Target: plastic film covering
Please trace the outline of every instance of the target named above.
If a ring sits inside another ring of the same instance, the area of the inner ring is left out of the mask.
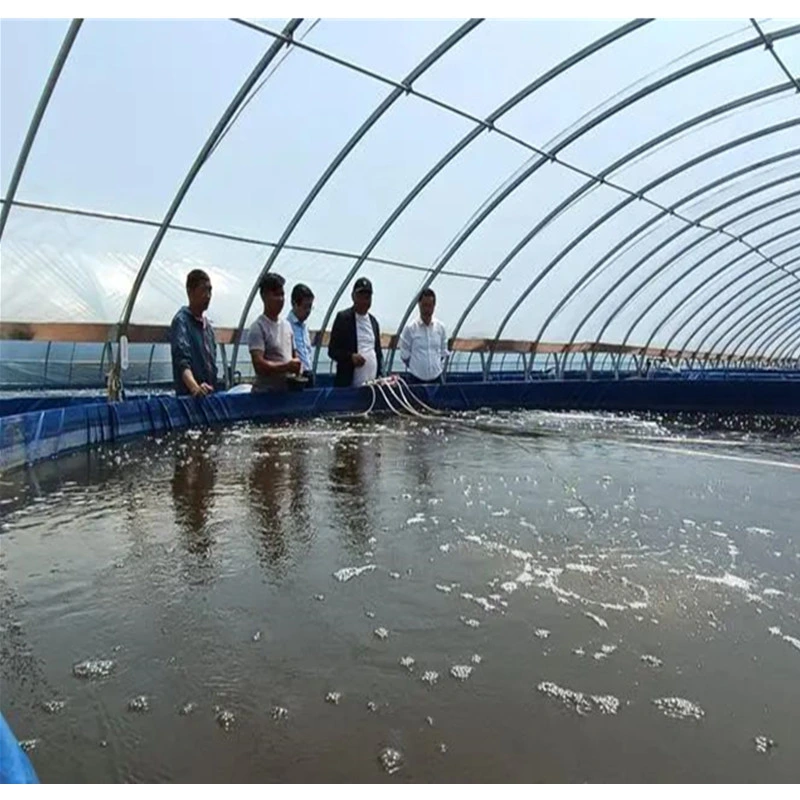
[[[132,383],[169,381],[169,358],[163,334],[147,339],[146,326],[165,327],[185,300],[184,277],[194,267],[210,273],[214,291],[209,317],[225,334],[225,364],[246,378],[250,364],[237,342],[261,309],[256,285],[267,270],[310,285],[316,295],[311,330],[328,332],[335,312],[349,305],[353,281],[366,274],[375,286],[373,311],[388,336],[415,318],[418,292],[429,285],[437,294],[437,314],[453,338],[483,345],[455,347],[450,372],[528,376],[570,370],[624,372],[659,350],[675,364],[783,365],[796,362],[800,332],[800,19],[527,21],[354,21],[318,19],[166,21],[3,21],[0,25],[2,72],[2,202],[0,296],[3,360],[1,385],[98,386],[118,358],[117,338],[132,334]],[[93,324],[95,341],[82,334],[33,356],[30,325]],[[317,339],[316,370],[329,374],[323,335]]]

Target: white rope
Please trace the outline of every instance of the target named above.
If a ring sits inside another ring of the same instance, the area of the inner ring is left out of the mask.
[[[397,381],[402,392],[403,387],[418,404],[426,410],[437,415],[441,415],[443,412],[429,406],[419,399],[413,392],[405,380],[401,377],[397,375]]]

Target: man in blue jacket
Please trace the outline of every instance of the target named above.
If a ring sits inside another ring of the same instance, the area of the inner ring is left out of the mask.
[[[205,315],[211,300],[212,288],[209,276],[203,270],[195,269],[188,274],[186,282],[188,305],[180,308],[172,320],[170,334],[173,377],[176,394],[203,397],[213,392],[217,387],[216,340],[213,327]]]

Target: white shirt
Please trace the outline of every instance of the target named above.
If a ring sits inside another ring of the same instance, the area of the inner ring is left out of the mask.
[[[442,323],[433,318],[428,326],[419,318],[406,326],[402,333],[400,342],[401,358],[412,375],[418,379],[427,381],[436,379],[440,376],[443,370],[448,356],[446,331]]]
[[[357,344],[358,351],[365,359],[365,365],[355,368],[352,386],[361,386],[377,377],[377,357],[375,349],[375,337],[374,332],[369,314],[361,315],[355,313],[356,322]]]

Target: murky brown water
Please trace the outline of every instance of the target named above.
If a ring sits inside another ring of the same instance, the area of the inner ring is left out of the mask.
[[[42,781],[796,781],[800,779],[800,469],[797,435],[696,434],[689,442],[653,423],[578,415],[526,414],[484,417],[483,424],[555,433],[535,439],[394,420],[355,423],[318,421],[275,429],[252,427],[182,434],[74,456],[0,478],[0,581],[3,711],[19,738],[38,740],[30,755]],[[111,660],[106,677],[75,677],[74,666],[89,659]],[[759,734],[777,743],[765,753],[756,752]]]

